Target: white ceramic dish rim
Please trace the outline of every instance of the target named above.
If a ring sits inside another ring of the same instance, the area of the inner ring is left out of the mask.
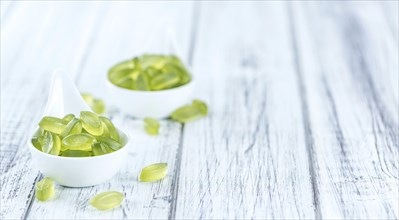
[[[180,90],[182,90],[187,87],[192,86],[194,83],[194,78],[191,74],[191,80],[187,83],[183,85],[180,85],[180,86],[168,89],[151,91],[137,90],[133,90],[117,86],[111,82],[110,81],[107,74],[106,81],[107,85],[120,90],[128,92],[146,94],[159,94],[172,92]]]
[[[35,151],[39,152],[43,155],[47,157],[53,158],[61,160],[95,160],[98,158],[103,158],[110,157],[115,154],[120,153],[122,153],[127,150],[127,145],[130,139],[129,135],[125,133],[118,129],[119,133],[121,133],[125,135],[126,137],[125,145],[120,149],[111,153],[97,156],[83,157],[67,157],[57,156],[50,154],[45,153],[35,148],[31,142],[33,135],[32,135],[28,141],[29,147],[34,149]],[[36,133],[37,129],[36,129],[34,133]]]

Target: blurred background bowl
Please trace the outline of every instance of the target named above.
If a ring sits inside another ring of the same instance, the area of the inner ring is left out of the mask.
[[[111,105],[115,105],[122,112],[135,117],[140,118],[150,117],[159,119],[167,117],[176,109],[186,104],[190,101],[195,84],[195,78],[192,77],[190,82],[184,85],[175,88],[156,91],[142,91],[126,89],[115,85],[107,79],[106,83],[108,90],[108,101]]]

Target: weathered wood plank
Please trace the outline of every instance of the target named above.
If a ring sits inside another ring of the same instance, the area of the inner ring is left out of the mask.
[[[310,178],[307,153],[305,144],[298,84],[293,61],[289,24],[284,2],[236,2],[232,5],[225,2],[207,4],[203,7],[198,38],[197,49],[194,55],[194,74],[198,82],[197,96],[207,101],[210,108],[210,114],[207,118],[185,125],[184,130],[176,210],[171,217],[179,219],[196,218],[212,219],[289,218],[315,218],[312,188]]]
[[[397,1],[380,1],[380,3],[383,9],[382,13],[384,14],[388,24],[392,33],[396,39],[397,43],[399,40],[399,9],[399,2]],[[387,24],[382,24],[385,25]]]
[[[50,73],[54,67],[80,65],[74,62],[77,50],[85,50],[85,46],[75,50],[70,44],[80,45],[85,39],[86,31],[91,32],[91,17],[97,10],[90,10],[80,14],[78,10],[86,10],[84,2],[80,9],[76,9],[73,3],[61,3],[61,7],[54,7],[56,3],[46,2],[36,3],[23,6],[26,10],[31,10],[27,15],[28,21],[31,17],[31,26],[40,26],[44,19],[48,19],[48,13],[58,16],[52,17],[46,26],[47,34],[43,34],[41,30],[22,32],[33,39],[32,45],[25,48],[13,63],[3,63],[9,67],[5,83],[1,88],[1,187],[1,208],[0,219],[13,219],[24,218],[29,210],[29,206],[32,200],[32,190],[35,182],[38,178],[38,171],[32,165],[26,143],[32,127],[36,123],[44,107],[44,103],[47,97],[47,92]],[[12,24],[6,24],[12,26],[25,26],[17,22],[25,22],[25,18]],[[13,42],[11,33],[6,30],[3,35],[11,35],[8,39]],[[23,44],[28,38],[20,38],[19,43]],[[72,9],[76,12],[76,16],[69,16]],[[40,6],[52,8],[48,11],[44,11]],[[58,23],[65,23],[61,28],[56,28]],[[31,16],[43,13],[45,16]],[[18,4],[26,5],[24,1]],[[8,22],[14,21],[11,18]]]
[[[171,202],[174,198],[171,188],[173,181],[176,152],[180,143],[181,135],[181,124],[168,121],[162,121],[160,135],[156,137],[152,137],[144,133],[142,121],[132,118],[120,113],[116,108],[110,107],[109,115],[115,123],[128,133],[132,139],[129,145],[129,155],[127,164],[115,178],[103,184],[92,187],[74,189],[57,186],[57,198],[47,203],[42,203],[35,200],[32,204],[28,218],[42,218],[45,212],[46,218],[71,218],[84,219],[88,218],[111,219],[133,218],[138,219],[165,219],[169,216]],[[105,86],[106,73],[109,67],[119,61],[130,58],[141,50],[153,26],[158,23],[160,18],[168,18],[178,31],[178,39],[185,55],[188,51],[190,38],[193,3],[154,3],[124,2],[116,4],[105,4],[110,10],[103,15],[104,19],[99,31],[92,40],[90,49],[83,59],[82,68],[77,70],[79,74],[78,85],[82,91],[90,92],[96,96],[104,98],[106,93]],[[96,210],[88,204],[89,199],[98,193],[110,190],[115,190],[125,193],[126,198],[121,207],[108,212],[101,212]],[[167,162],[170,167],[167,178],[162,181],[154,183],[138,183],[137,178],[142,167],[157,162]],[[62,209],[58,207],[67,207]]]
[[[14,8],[8,19],[2,25],[2,36],[1,40],[2,46],[2,52],[7,55],[2,57],[2,79],[1,84],[3,89],[9,85],[11,80],[20,80],[19,74],[14,74],[14,68],[21,68],[15,66],[21,65],[21,61],[36,61],[42,59],[51,59],[48,57],[38,56],[49,47],[67,46],[70,43],[75,43],[77,47],[66,47],[67,51],[59,51],[64,53],[74,51],[79,58],[79,52],[87,48],[79,42],[84,41],[87,31],[80,32],[83,35],[72,38],[64,38],[64,42],[57,41],[47,42],[49,37],[53,37],[56,32],[61,33],[66,37],[69,33],[64,31],[74,31],[73,26],[68,25],[76,25],[76,17],[70,15],[71,8],[78,7],[81,11],[89,10],[88,6],[77,2],[61,2],[57,4],[50,2],[17,2],[13,4]],[[54,62],[47,62],[44,66],[46,71],[50,71],[54,68],[64,66],[69,71],[69,67],[64,64],[61,65],[53,61]],[[90,30],[92,27],[93,18],[90,12],[84,19],[88,28],[84,30]],[[69,29],[65,29],[56,22],[59,18],[69,19],[70,23],[65,22]],[[61,60],[65,59],[60,53],[53,59]],[[36,74],[29,74],[29,77],[36,77]]]
[[[12,9],[12,1],[1,1],[0,4],[1,8],[0,6],[0,11],[1,23],[3,24],[4,19],[5,21],[6,15],[10,14],[10,13]]]
[[[320,216],[324,218],[369,219],[398,219],[398,114],[398,57],[397,44],[382,16],[381,7],[373,7],[376,2],[367,2],[345,3],[329,2],[321,4],[310,3],[306,4],[293,3],[292,18],[293,40],[296,51],[297,68],[300,77],[302,102],[308,125],[307,136],[309,141],[318,194]]]

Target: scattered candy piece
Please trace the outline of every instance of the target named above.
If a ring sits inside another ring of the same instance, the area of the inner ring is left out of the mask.
[[[35,196],[38,200],[43,201],[45,201],[52,198],[54,194],[54,184],[53,180],[47,177],[39,181],[35,186]]]
[[[156,181],[162,179],[166,176],[167,170],[167,163],[156,163],[143,168],[139,177],[139,181],[144,182],[151,182]]]
[[[151,118],[148,118],[148,117],[144,119],[144,128],[147,133],[151,135],[158,135],[160,126],[159,122],[155,119]]]
[[[124,199],[124,195],[122,193],[114,191],[110,191],[108,192],[104,192],[100,193],[95,196],[90,200],[90,204],[95,208],[99,210],[109,210],[119,206]]]
[[[191,105],[186,105],[181,107],[174,111],[171,115],[171,119],[172,119],[179,122],[186,122],[193,121],[208,114],[208,108],[206,104],[202,101],[197,99],[193,101]]]
[[[89,106],[95,113],[100,114],[104,114],[106,111],[106,106],[103,100],[95,98],[94,96],[89,93],[81,93],[81,95],[82,97]]]

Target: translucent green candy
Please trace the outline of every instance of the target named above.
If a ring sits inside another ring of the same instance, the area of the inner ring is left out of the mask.
[[[42,149],[41,145],[39,141],[39,137],[33,137],[31,141],[32,141],[33,146],[40,151],[42,151]]]
[[[108,73],[108,77],[109,81],[118,86],[124,88],[134,90],[148,91],[161,90],[173,88],[186,84],[191,81],[191,77],[188,71],[179,58],[173,55],[144,54],[131,60],[125,61],[117,64],[110,69]]]
[[[200,113],[204,116],[206,116],[208,113],[208,108],[205,102],[201,101],[202,100],[195,99],[194,101],[193,99],[192,105],[197,107],[200,111]]]
[[[94,156],[97,156],[106,154],[114,152],[114,150],[109,147],[106,143],[100,142],[95,142],[97,143],[93,143],[92,148]]]
[[[141,67],[145,69],[151,67],[153,67],[157,69],[161,69],[168,61],[166,60],[164,56],[160,55],[153,55],[145,54],[138,58],[140,64],[140,68]]]
[[[132,78],[128,77],[128,78],[123,79],[118,85],[123,88],[134,90],[134,80]]]
[[[76,117],[72,114],[68,114],[61,119],[63,120],[67,123],[68,123],[73,119]]]
[[[174,72],[168,72],[154,77],[151,81],[151,86],[153,90],[162,90],[170,88],[173,88],[180,80],[178,73]]]
[[[100,99],[98,99],[94,98],[91,94],[87,93],[81,93],[81,95],[82,97],[89,106],[94,112],[98,114],[102,114],[105,113],[106,109],[105,103]]]
[[[105,125],[107,129],[106,130],[108,134],[108,136],[115,140],[115,141],[119,141],[119,134],[113,123],[107,118],[102,116],[98,117],[100,118],[101,122]]]
[[[82,125],[79,119],[73,118],[67,125],[66,129],[60,134],[60,137],[63,138],[67,136],[68,135],[73,134],[77,134],[81,133],[82,129]]]
[[[38,139],[38,143],[40,143],[42,152],[54,155],[58,155],[60,151],[61,147],[61,143],[60,139],[57,135],[47,131],[44,131],[44,134],[39,138]]]
[[[156,119],[150,118],[149,119],[148,117],[144,119],[144,124],[145,122],[144,128],[147,133],[151,135],[157,135],[159,132],[160,125],[159,123]]]
[[[81,112],[80,113],[80,119],[82,122],[82,127],[89,133],[93,135],[98,136],[102,135],[103,131],[103,127],[101,121],[97,115],[95,113],[87,111],[83,111]]]
[[[39,126],[43,129],[47,131],[49,131],[56,134],[60,134],[66,127],[67,126],[67,122],[62,119],[54,117],[48,116],[45,117],[44,116],[40,122],[39,121]]]
[[[98,116],[94,113],[81,111],[80,114],[80,119],[75,117],[73,114],[69,114],[62,118],[63,119],[52,117],[44,117],[40,122],[42,126],[36,131],[31,140],[32,145],[37,149],[45,153],[59,156],[70,157],[84,157],[97,156],[114,152],[122,148],[125,144],[119,135],[119,132],[112,122],[107,118],[102,116]],[[63,130],[60,133],[56,125],[61,125]],[[54,133],[54,131],[59,133]]]
[[[91,146],[95,139],[94,137],[88,134],[82,133],[80,134],[75,134],[69,135],[62,139],[62,150],[76,150],[87,151],[91,151]]]
[[[187,105],[179,108],[172,113],[171,116],[172,119],[179,122],[186,122],[193,121],[208,114],[208,108],[206,104],[203,101],[199,100],[194,100],[191,105]]]
[[[95,208],[99,210],[109,210],[119,206],[124,199],[124,195],[122,193],[114,191],[110,191],[108,192],[103,192],[95,196],[90,200],[90,204]]]
[[[93,102],[93,106],[91,106],[92,110],[98,114],[104,114],[106,110],[106,107],[104,101],[99,99],[95,99]]]
[[[139,181],[144,182],[151,182],[156,181],[162,179],[166,176],[167,170],[167,163],[156,163],[143,168],[139,177]]]
[[[52,198],[54,194],[54,189],[55,189],[53,180],[47,177],[39,181],[35,186],[35,196],[38,200],[43,201],[45,201]]]
[[[130,76],[133,75],[133,70],[129,69],[122,69],[124,70],[119,70],[115,72],[114,71],[112,75],[109,75],[109,80],[115,84],[119,85],[123,85],[122,84],[130,79],[133,83],[133,78]],[[134,84],[127,84],[127,82],[125,86],[128,87]]]
[[[87,151],[77,150],[66,150],[62,152],[60,156],[67,157],[89,157],[91,156],[91,152]]]
[[[105,137],[98,137],[97,140],[97,142],[100,142],[106,145],[110,148],[115,151],[120,149],[124,146],[122,144],[118,142],[111,138]]]
[[[164,68],[165,72],[173,73],[177,73],[178,75],[178,77],[176,77],[180,80],[175,84],[179,86],[188,83],[191,79],[191,77],[187,74],[182,74],[189,71],[182,65],[177,64],[173,63],[167,63]]]
[[[94,98],[91,94],[87,93],[81,93],[81,95],[84,100],[89,106],[92,105],[92,104],[94,100]]]
[[[149,78],[147,74],[145,72],[137,76],[134,87],[136,90],[140,90],[145,91],[151,90],[149,82]]]
[[[131,70],[135,68],[134,60],[127,60],[129,61],[124,61],[117,64],[113,67],[112,67],[110,71],[112,71],[117,72],[122,70],[131,69]]]

